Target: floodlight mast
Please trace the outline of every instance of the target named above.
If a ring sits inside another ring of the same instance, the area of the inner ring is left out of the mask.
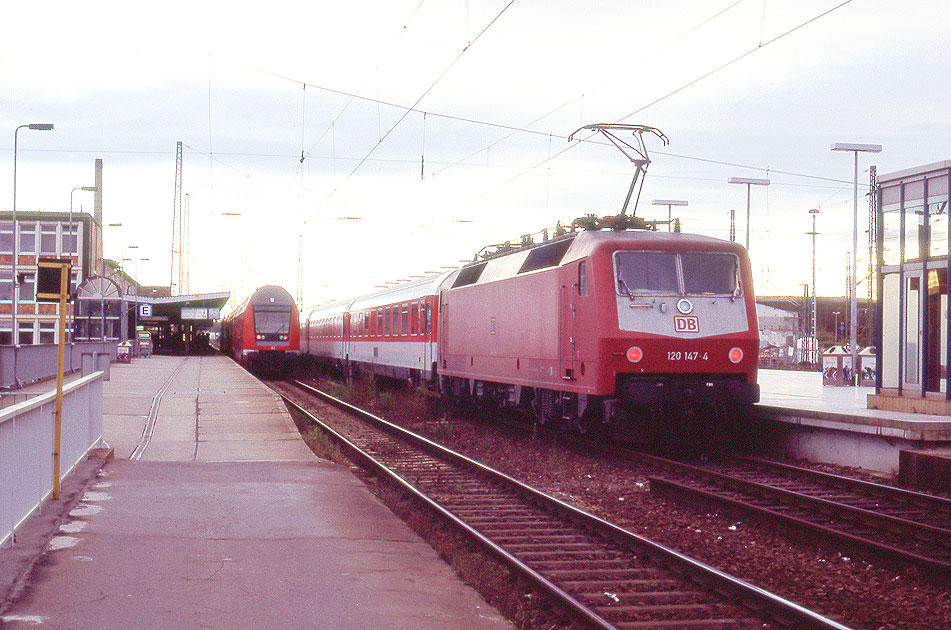
[[[665,147],[669,144],[669,140],[663,132],[656,128],[644,125],[624,124],[597,123],[583,126],[568,137],[569,143],[579,131],[586,130],[599,132],[615,145],[636,167],[635,173],[619,216],[625,216],[634,190],[640,180],[640,185],[631,215],[634,216],[650,161],[643,135],[647,133],[651,133],[661,139]],[[631,143],[620,138],[613,132],[629,131],[634,134],[635,142]]]

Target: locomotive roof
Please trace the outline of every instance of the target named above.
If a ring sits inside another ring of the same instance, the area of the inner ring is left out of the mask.
[[[529,247],[466,264],[457,269],[380,290],[360,296],[314,308],[309,311],[308,319],[328,317],[351,311],[355,311],[417,299],[425,296],[438,294],[440,290],[472,284],[482,284],[516,276],[526,272],[526,264],[533,251],[541,254],[540,258],[544,259],[544,249],[549,247],[560,248],[556,261],[551,266],[542,262],[527,271],[547,269],[584,258],[606,243],[633,242],[647,249],[663,249],[671,247],[686,249],[712,249],[733,251],[739,254],[744,250],[739,244],[707,236],[679,232],[584,230]],[[476,279],[462,280],[467,273]]]
[[[453,274],[446,286],[455,287],[487,283],[542,269],[550,269],[588,256],[597,248],[614,243],[633,243],[646,249],[711,249],[732,251],[739,254],[744,250],[736,243],[702,235],[674,232],[660,232],[644,230],[628,231],[605,231],[585,230],[530,247],[491,257],[486,260],[469,263]],[[543,251],[550,247],[553,253],[549,257]]]

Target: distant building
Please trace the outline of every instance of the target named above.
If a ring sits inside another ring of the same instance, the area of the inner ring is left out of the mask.
[[[36,302],[36,277],[38,257],[70,258],[72,262],[70,293],[75,294],[78,286],[97,271],[93,244],[96,240],[93,216],[83,213],[18,211],[16,229],[14,229],[12,212],[0,212],[0,345],[13,345],[15,335],[19,346],[57,342],[58,304]],[[13,239],[17,237],[17,259],[16,271],[20,281],[17,302],[16,331],[13,331],[13,306],[15,286],[13,274]]]
[[[801,334],[800,314],[797,306],[791,305],[789,310],[757,302],[757,314],[759,322],[760,342],[760,357],[762,365],[772,365],[798,363],[798,358],[796,354],[797,342]]]

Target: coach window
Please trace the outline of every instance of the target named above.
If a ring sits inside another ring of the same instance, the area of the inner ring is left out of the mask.
[[[368,338],[370,330],[370,319],[371,315],[370,312],[365,312],[363,315],[363,336]]]
[[[588,295],[588,281],[586,267],[586,261],[582,260],[579,264],[578,269],[578,292],[579,296],[583,296]]]
[[[379,308],[377,316],[377,328],[376,332],[377,336],[381,336],[383,334],[384,326],[383,322],[384,320],[384,313],[383,308]]]
[[[408,304],[403,304],[401,308],[400,331],[400,336],[406,336],[408,332],[409,318],[409,308]]]
[[[432,332],[432,304],[426,304],[426,334],[431,336]]]
[[[417,335],[419,330],[418,319],[418,304],[414,303],[411,306],[410,331],[410,335],[413,336]]]

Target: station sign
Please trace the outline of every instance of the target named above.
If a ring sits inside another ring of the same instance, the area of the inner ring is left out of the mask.
[[[181,309],[181,320],[214,320],[220,318],[220,308],[214,307],[187,307],[183,306]]]
[[[152,318],[152,305],[146,303],[144,304],[139,304],[138,309],[138,316],[141,318]]]

